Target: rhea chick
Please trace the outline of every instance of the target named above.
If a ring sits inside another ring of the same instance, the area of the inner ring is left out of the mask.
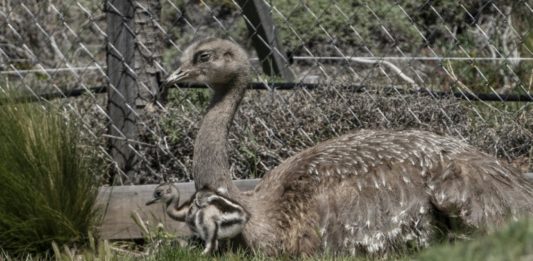
[[[164,202],[167,207],[167,214],[175,220],[185,222],[192,232],[199,237],[205,242],[205,248],[201,254],[207,254],[216,251],[218,247],[218,240],[232,238],[241,233],[250,217],[250,214],[239,204],[224,195],[224,191],[213,191],[209,189],[202,189],[198,191],[187,201],[179,206],[179,191],[175,185],[167,183],[157,186],[153,195],[154,198],[145,204],[148,205],[158,202]]]
[[[203,189],[198,191],[193,195],[194,199],[189,210],[190,214],[187,215],[186,221],[191,229],[196,229],[195,233],[205,241],[205,250],[201,253],[206,254],[215,251],[218,247],[218,240],[232,238],[241,233],[250,217],[250,214],[239,204],[224,195],[219,191],[214,191],[207,189]]]

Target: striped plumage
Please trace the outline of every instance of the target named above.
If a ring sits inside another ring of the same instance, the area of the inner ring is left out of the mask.
[[[195,141],[193,171],[197,188],[207,187],[227,189],[229,197],[244,207],[251,216],[242,233],[245,242],[249,247],[271,255],[285,254],[304,255],[327,251],[335,253],[368,254],[381,256],[413,247],[424,247],[436,238],[453,234],[459,236],[475,230],[488,230],[508,220],[533,213],[533,184],[525,179],[518,171],[469,145],[454,138],[441,136],[429,132],[412,130],[401,131],[379,130],[363,130],[326,141],[292,156],[267,174],[253,192],[241,193],[232,182],[226,146],[229,128],[248,81],[249,66],[246,53],[237,45],[227,40],[211,38],[194,43],[184,51],[181,67],[166,80],[169,85],[181,80],[203,82],[212,86],[214,95]]]
[[[249,213],[239,204],[228,198],[220,192],[204,189],[199,190],[192,195],[190,199],[180,204],[179,203],[180,194],[178,188],[172,183],[163,183],[155,188],[152,199],[145,204],[148,205],[161,202],[166,204],[166,212],[172,218],[178,221],[185,222],[193,234],[201,238],[205,243],[205,248],[202,254],[212,253],[218,249],[218,240],[232,238],[240,234],[249,218]]]

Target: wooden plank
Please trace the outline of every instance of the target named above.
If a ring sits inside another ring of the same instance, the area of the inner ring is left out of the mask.
[[[135,36],[133,30],[133,26],[134,6],[132,1],[114,0],[107,0],[105,3],[105,8],[107,23],[107,73],[109,80],[107,112],[109,117],[110,123],[108,128],[108,132],[111,138],[109,140],[109,152],[112,157],[116,167],[112,174],[114,180],[111,182],[119,181],[128,184],[136,172],[134,167],[138,161],[135,153],[132,148],[134,144],[129,143],[129,140],[136,140],[137,136],[137,132],[135,112],[135,100],[137,97],[136,76],[134,70],[134,62]]]
[[[145,206],[146,202],[152,199],[153,191],[157,185],[138,185],[134,186],[109,186],[100,188],[97,199],[97,207],[105,211],[102,222],[98,229],[100,238],[110,240],[126,240],[143,238],[143,234],[133,218],[134,213],[137,212],[144,221],[148,221],[152,225],[162,223],[167,230],[178,235],[188,235],[190,232],[183,222],[178,222],[173,220],[166,215],[164,204],[154,204],[149,206]],[[180,191],[180,200],[181,202],[191,197],[195,190],[193,181],[186,183],[178,183],[177,186]],[[249,180],[239,180],[235,181],[236,186],[243,191],[252,190],[260,179],[251,179]]]
[[[261,0],[238,0],[237,2],[243,10],[243,17],[252,38],[252,41],[258,55],[259,60],[262,64],[263,71],[267,74],[272,76],[274,75],[281,76],[285,81],[290,81],[294,78],[291,72],[288,68],[288,61],[285,56],[285,52],[278,40],[276,35],[275,28],[271,13],[271,9]]]

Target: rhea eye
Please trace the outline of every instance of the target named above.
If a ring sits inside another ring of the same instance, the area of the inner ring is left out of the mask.
[[[155,193],[154,191],[154,197],[157,198],[161,197],[161,192],[160,191],[156,191]]]
[[[207,52],[203,52],[198,55],[198,61],[199,63],[203,63],[209,61],[209,60],[211,56],[211,54]]]

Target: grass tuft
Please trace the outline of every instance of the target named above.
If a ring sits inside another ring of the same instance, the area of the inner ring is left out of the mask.
[[[97,179],[89,167],[93,155],[88,150],[81,147],[78,127],[72,119],[67,119],[55,108],[34,103],[15,102],[14,95],[0,91],[0,249],[11,256],[26,256],[27,254],[50,255],[53,241],[58,245],[74,245],[85,242],[96,221],[97,213],[93,206],[97,196]]]

